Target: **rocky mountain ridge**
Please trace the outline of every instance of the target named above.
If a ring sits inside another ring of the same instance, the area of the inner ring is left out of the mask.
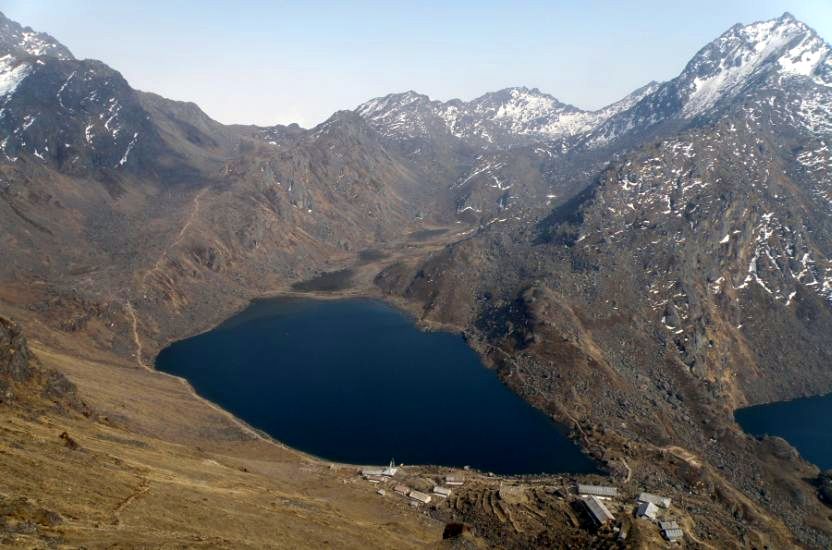
[[[821,548],[829,545],[830,527],[814,526],[809,518],[824,517],[823,510],[802,495],[814,495],[814,488],[770,464],[787,453],[745,436],[733,421],[732,411],[739,406],[832,391],[828,337],[832,332],[832,304],[830,300],[832,224],[829,205],[830,89],[824,78],[828,48],[808,28],[787,15],[773,21],[735,27],[697,55],[684,72],[560,153],[560,162],[594,149],[609,156],[571,197],[557,201],[543,218],[512,216],[448,247],[411,271],[388,269],[377,281],[393,295],[402,294],[423,304],[425,317],[468,328],[470,340],[484,344],[508,385],[568,423],[574,417],[602,419],[603,430],[586,437],[611,452],[608,428],[624,438],[619,460],[630,465],[637,459],[637,441],[692,450],[697,464],[710,463],[755,502],[784,520],[796,537],[792,544]],[[612,138],[602,145],[591,140],[608,129]],[[747,521],[724,526],[747,535]],[[705,82],[719,83],[704,97]],[[795,58],[807,62],[794,69]],[[696,482],[685,486],[695,494]]]
[[[386,96],[336,114],[316,128],[223,126],[195,106],[134,90],[116,71],[97,61],[77,60],[55,40],[0,17],[0,246],[10,261],[0,264],[0,305],[22,315],[54,347],[76,338],[88,354],[111,354],[144,373],[164,343],[211,327],[252,298],[295,288],[313,288],[318,273],[341,273],[348,282],[338,291],[382,293],[432,326],[457,327],[514,391],[572,428],[574,435],[619,484],[670,490],[696,521],[687,531],[706,545],[829,547],[832,531],[806,480],[813,472],[784,442],[748,438],[732,420],[734,407],[832,389],[828,335],[832,333],[832,96],[829,46],[808,27],[787,14],[775,20],[733,27],[698,53],[675,79],[650,84],[599,112],[581,111],[535,89],[510,88],[469,101],[434,101],[414,92]],[[505,528],[491,543],[521,547],[534,540]],[[358,277],[368,285],[351,287],[350,277]]]
[[[536,88],[514,87],[486,94],[467,102],[456,99],[445,102],[432,100],[427,96],[411,91],[376,98],[357,107],[355,111],[385,136],[399,140],[451,136],[482,148],[515,146],[519,143],[571,137],[589,132],[613,116],[628,109],[657,88],[657,83],[652,82],[614,103],[596,111],[586,111],[564,103]]]

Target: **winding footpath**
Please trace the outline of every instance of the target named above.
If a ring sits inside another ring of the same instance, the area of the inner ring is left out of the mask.
[[[185,222],[180,229],[177,235],[165,249],[154,264],[142,277],[140,285],[140,291],[146,287],[146,283],[149,276],[159,271],[162,263],[168,256],[169,252],[175,247],[179,245],[195,220],[200,208],[200,202],[203,196],[208,191],[207,187],[202,189],[195,195],[189,212]]]
[[[185,387],[190,395],[223,416],[244,433],[255,439],[269,442],[287,448],[280,443],[262,434],[233,415],[212,402],[197,394],[189,382],[181,377],[158,371],[144,362],[144,352],[139,330],[139,320],[132,302],[128,299],[125,303],[125,309],[131,324],[131,332],[135,350],[134,355],[138,367],[152,373],[172,378]],[[139,287],[143,295],[148,277],[160,269],[162,263],[172,249],[181,243],[186,234],[195,220],[200,207],[200,200],[209,188],[204,188],[195,195],[188,217],[175,238],[165,249],[150,270],[146,271],[142,277]]]

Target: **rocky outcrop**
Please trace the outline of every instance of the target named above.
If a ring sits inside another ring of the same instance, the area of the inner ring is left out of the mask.
[[[11,320],[0,317],[0,405],[17,406],[34,404],[45,401],[62,409],[71,410],[87,415],[91,412],[79,397],[75,385],[62,374],[54,370],[43,368],[29,349],[26,339],[20,327]]]

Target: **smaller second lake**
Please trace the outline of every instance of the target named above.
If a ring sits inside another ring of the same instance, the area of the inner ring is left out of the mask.
[[[157,369],[187,378],[199,393],[286,444],[325,459],[356,464],[384,464],[394,457],[397,462],[471,467],[502,474],[573,472],[596,472],[596,466],[564,434],[560,427],[509,390],[492,371],[487,370],[461,336],[446,332],[421,332],[409,317],[381,302],[363,299],[332,300],[278,299],[258,302],[212,331],[174,344],[159,353]]]
[[[832,394],[823,396],[804,398],[749,407],[735,411],[735,418],[745,432],[758,436],[768,435],[781,437],[797,448],[803,458],[823,469],[832,469],[832,404]]]

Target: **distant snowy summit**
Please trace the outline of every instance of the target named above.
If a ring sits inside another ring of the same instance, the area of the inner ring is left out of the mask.
[[[689,62],[679,76],[661,85],[631,108],[610,119],[589,134],[585,141],[595,145],[608,143],[624,136],[641,135],[658,126],[670,124],[685,125],[694,120],[713,120],[721,110],[736,108],[737,104],[755,95],[767,95],[769,101],[795,104],[794,116],[798,119],[805,118],[799,111],[806,108],[805,101],[827,101],[832,91],[832,48],[810,28],[786,12],[780,18],[744,25],[737,24],[700,50]],[[784,96],[787,90],[796,90],[792,96]]]
[[[734,95],[756,79],[791,77],[806,77],[818,85],[832,86],[832,54],[828,45],[810,28],[787,13],[777,19],[755,23],[746,26],[736,25],[700,51],[687,66],[679,78],[684,99],[683,114],[688,117],[702,114],[722,99]]]
[[[383,135],[402,138],[436,137],[444,133],[458,138],[475,140],[490,144],[514,141],[518,138],[556,139],[586,133],[616,114],[629,108],[657,87],[658,83],[650,83],[617,102],[597,111],[587,111],[561,102],[554,97],[535,88],[514,87],[488,93],[467,103],[457,99],[444,102],[432,100],[427,96],[411,91],[389,95],[371,100],[359,106],[355,111]]]
[[[359,106],[355,111],[380,133],[390,138],[405,140],[453,137],[484,146],[518,145],[525,142],[575,138],[594,148],[629,135],[641,134],[660,124],[670,123],[683,124],[698,117],[707,117],[754,87],[793,85],[804,86],[803,93],[812,95],[815,87],[824,88],[814,95],[822,100],[826,93],[823,89],[832,88],[832,49],[810,28],[787,13],[779,18],[747,25],[736,25],[698,52],[678,77],[663,83],[651,82],[617,102],[597,111],[587,111],[561,102],[536,88],[514,87],[486,94],[471,101],[454,100],[442,102],[412,91],[376,98]]]

